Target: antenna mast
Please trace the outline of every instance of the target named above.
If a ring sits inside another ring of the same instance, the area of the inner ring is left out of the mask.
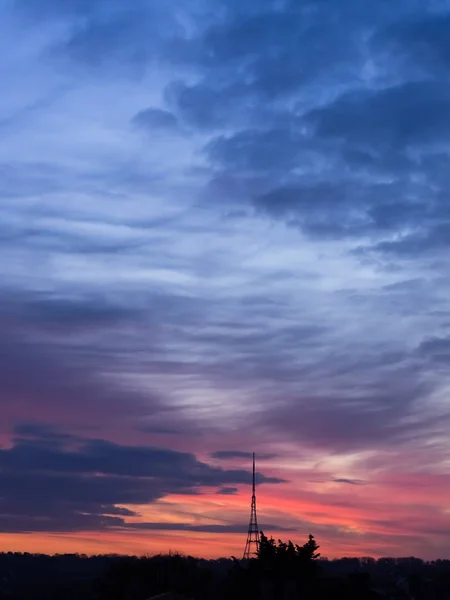
[[[260,543],[260,534],[257,523],[256,502],[256,481],[255,458],[255,453],[253,453],[253,470],[252,491],[251,508],[247,539],[243,556],[243,559],[249,559],[258,554]]]

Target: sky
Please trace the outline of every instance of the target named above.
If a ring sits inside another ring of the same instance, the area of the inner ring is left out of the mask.
[[[0,0],[0,252],[0,550],[137,554],[176,551],[208,557],[242,555],[250,510],[251,452],[257,452],[258,521],[265,533],[300,543],[312,532],[325,556],[409,556],[450,558],[450,408],[450,285],[448,261],[450,246],[450,41],[449,0],[245,0]]]

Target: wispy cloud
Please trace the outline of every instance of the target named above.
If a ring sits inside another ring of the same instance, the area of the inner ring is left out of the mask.
[[[1,5],[0,74],[8,85],[0,100],[0,281],[0,395],[2,399],[2,461],[10,461],[2,486],[2,501],[22,511],[3,526],[9,531],[70,531],[116,528],[136,518],[153,527],[155,501],[171,493],[206,510],[207,495],[197,493],[211,481],[215,500],[233,513],[224,537],[247,519],[248,507],[240,487],[248,484],[248,461],[255,450],[269,481],[290,481],[270,488],[286,512],[265,521],[284,528],[316,526],[334,548],[340,547],[339,529],[349,542],[344,551],[375,552],[392,540],[392,554],[424,546],[428,554],[447,551],[444,543],[433,550],[422,527],[406,543],[406,509],[371,522],[360,506],[377,511],[376,494],[399,498],[403,489],[421,500],[408,518],[420,515],[426,501],[408,476],[445,473],[448,452],[447,367],[450,332],[448,257],[450,218],[448,209],[449,57],[446,31],[450,19],[446,2],[422,3],[305,2],[177,0],[169,4],[119,0],[18,0]],[[445,530],[446,483],[429,483],[438,518],[433,526]],[[32,504],[26,499],[43,476],[62,508],[49,515],[40,512],[50,505],[48,490]],[[53,438],[49,431],[16,435],[18,422],[45,423],[73,438]],[[149,467],[160,464],[185,471],[157,476]],[[102,472],[102,478],[80,474],[80,466]],[[297,510],[312,513],[301,525],[294,520]],[[162,524],[172,522],[172,514],[158,514]],[[365,532],[364,544],[349,524]],[[341,514],[334,523],[333,500]],[[302,492],[302,505],[291,499]],[[93,503],[83,506],[81,493]]]

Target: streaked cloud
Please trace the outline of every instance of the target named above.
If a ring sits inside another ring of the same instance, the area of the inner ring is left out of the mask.
[[[1,3],[0,74],[7,84],[0,100],[0,281],[0,397],[2,401],[2,500],[15,517],[2,523],[2,531],[68,534],[76,545],[78,532],[96,532],[140,549],[139,532],[158,528],[189,543],[220,532],[228,550],[237,547],[248,515],[249,460],[255,451],[266,476],[258,494],[261,517],[269,528],[299,536],[312,530],[327,553],[447,555],[443,537],[432,544],[422,515],[433,510],[429,531],[447,532],[448,413],[450,314],[447,270],[450,218],[448,207],[448,6],[446,2],[327,2],[180,0],[166,4],[117,0],[16,0]],[[31,502],[38,483],[43,494]]]

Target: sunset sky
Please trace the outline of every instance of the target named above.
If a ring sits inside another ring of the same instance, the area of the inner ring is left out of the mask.
[[[250,509],[252,451],[257,453],[259,522],[265,533],[302,543],[314,533],[324,556],[410,556],[450,558],[450,2],[441,0],[0,0],[0,403],[0,551],[119,553],[184,552],[207,557],[242,555]]]

